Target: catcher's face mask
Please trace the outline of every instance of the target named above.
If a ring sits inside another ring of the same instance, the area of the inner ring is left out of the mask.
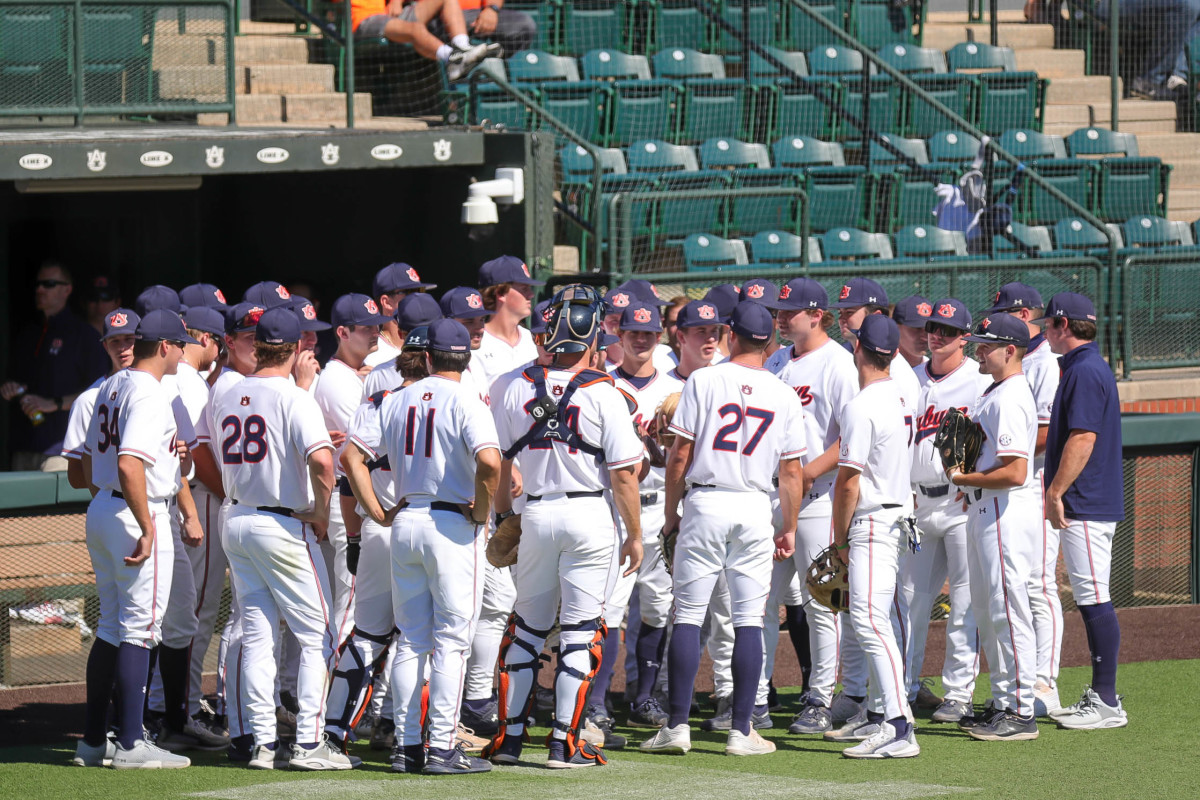
[[[552,353],[584,352],[597,339],[602,327],[603,303],[594,289],[586,285],[576,284],[565,287],[556,294],[550,303],[551,315],[547,323],[548,328],[544,348]]]

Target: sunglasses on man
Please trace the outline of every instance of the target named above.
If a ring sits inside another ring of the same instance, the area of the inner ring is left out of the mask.
[[[63,286],[70,285],[70,282],[53,279],[36,280],[35,285],[40,288],[52,289],[58,286]]]

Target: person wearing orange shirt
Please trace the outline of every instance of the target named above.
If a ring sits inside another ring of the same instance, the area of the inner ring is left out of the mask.
[[[385,38],[393,42],[412,45],[420,56],[444,63],[448,80],[453,83],[462,79],[478,64],[488,57],[502,57],[504,48],[495,43],[471,45],[459,0],[418,0],[409,4],[401,0],[351,0],[352,25],[356,36],[367,38]],[[434,22],[451,41],[447,44],[429,29]]]

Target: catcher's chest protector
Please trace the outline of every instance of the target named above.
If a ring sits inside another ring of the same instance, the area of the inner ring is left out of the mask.
[[[578,389],[601,383],[613,384],[611,377],[600,371],[585,369],[575,374],[567,384],[560,399],[556,402],[550,395],[546,387],[548,368],[539,366],[530,366],[521,374],[534,385],[536,399],[526,406],[526,411],[534,420],[534,425],[502,455],[507,460],[511,460],[522,450],[538,442],[549,442],[560,441],[572,448],[592,455],[599,463],[604,457],[602,449],[583,440],[573,425],[574,421],[569,413],[570,400]]]

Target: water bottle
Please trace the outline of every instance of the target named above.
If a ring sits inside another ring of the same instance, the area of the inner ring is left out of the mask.
[[[36,411],[31,415],[27,415],[29,418],[32,425],[36,427],[44,423],[45,419],[45,415],[40,411]],[[26,394],[27,390],[26,386],[20,386],[18,389],[14,399],[19,398]]]

